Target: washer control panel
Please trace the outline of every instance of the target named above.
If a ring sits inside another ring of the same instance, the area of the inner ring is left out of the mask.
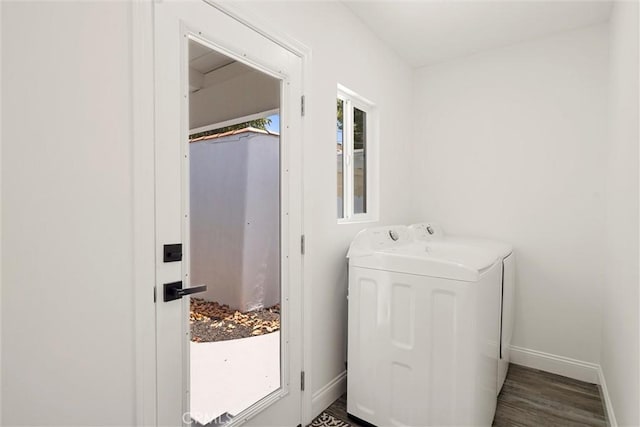
[[[420,223],[414,224],[409,227],[413,232],[416,240],[432,240],[436,238],[442,238],[444,234],[443,230],[438,224],[425,222],[426,223]]]
[[[379,227],[362,230],[355,238],[351,244],[349,251],[348,257],[358,255],[364,255],[373,253],[375,251],[391,248],[407,244],[413,241],[413,235],[407,226],[401,225],[391,226]]]

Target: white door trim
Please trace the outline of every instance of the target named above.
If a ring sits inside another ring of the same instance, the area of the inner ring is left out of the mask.
[[[157,425],[157,420],[156,340],[155,305],[155,253],[157,249],[155,234],[155,172],[154,75],[153,0],[132,0],[132,100],[133,122],[132,127],[133,145],[132,149],[133,205],[133,268],[135,324],[135,338],[136,425]],[[210,0],[203,0],[232,18],[300,57],[302,62],[302,90],[305,95],[305,116],[309,115],[311,102],[309,96],[310,88],[311,50],[303,44],[271,27],[239,5],[222,5]],[[303,256],[302,274],[303,282],[302,290],[303,310],[302,365],[306,373],[306,383],[311,384],[311,319],[303,313],[311,313],[311,277]],[[308,173],[304,166],[310,132],[310,123],[302,117],[302,156],[303,184],[308,181]],[[302,395],[302,420],[304,426],[311,421],[311,391],[308,385]],[[308,220],[310,199],[303,197],[302,226],[308,243],[310,234],[305,225]],[[306,250],[306,257],[312,251]]]
[[[156,277],[155,254],[156,249],[155,226],[155,155],[154,84],[153,5],[152,0],[132,0],[132,53],[132,105],[133,121],[132,125],[133,233],[133,269],[135,324],[135,402],[136,426],[157,426],[156,375],[156,355],[155,286]]]

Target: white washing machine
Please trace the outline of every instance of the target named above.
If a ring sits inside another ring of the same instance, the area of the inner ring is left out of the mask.
[[[428,242],[441,241],[483,248],[493,252],[502,260],[501,296],[500,315],[500,325],[498,333],[500,337],[499,355],[498,360],[497,393],[502,389],[508,370],[510,358],[510,347],[513,333],[514,315],[515,269],[515,257],[512,246],[508,244],[491,240],[466,238],[446,235],[443,230],[438,224],[425,222],[411,225],[409,228],[413,231],[415,239]]]
[[[501,264],[496,254],[481,248],[445,242],[416,241],[412,230],[405,226],[391,226],[364,230],[356,236],[349,249],[348,391],[347,411],[350,416],[376,426],[432,426],[491,425],[496,407],[497,331],[499,323]]]

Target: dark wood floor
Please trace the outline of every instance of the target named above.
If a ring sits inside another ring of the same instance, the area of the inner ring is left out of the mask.
[[[597,385],[576,380],[541,371],[512,364],[509,369],[509,373],[498,399],[498,404],[493,426],[606,426],[604,408]]]
[[[493,425],[498,427],[513,426],[525,427],[554,426],[562,427],[581,426],[606,426],[604,411],[598,388],[596,385],[583,382],[537,370],[516,365],[510,365],[509,372],[503,388],[498,398],[496,413]],[[364,427],[347,418],[345,394],[324,411],[340,420],[348,422],[352,427]]]

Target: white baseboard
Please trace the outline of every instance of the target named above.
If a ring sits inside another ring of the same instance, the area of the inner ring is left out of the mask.
[[[599,377],[600,365],[565,357],[511,345],[510,348],[510,362],[516,364],[544,371],[590,383],[598,384],[600,379]]]
[[[510,349],[511,364],[512,363],[532,368],[599,385],[602,400],[608,424],[611,427],[618,427],[604,374],[600,365],[565,357],[511,345]]]
[[[617,427],[618,425],[615,416],[612,404],[606,383],[605,377],[601,367],[598,365],[598,377],[600,390],[605,410],[605,414],[607,419],[608,425],[611,427]]]
[[[344,371],[338,375],[327,384],[317,391],[312,394],[312,420],[316,417],[336,400],[346,392],[346,383],[347,375],[346,371]]]

